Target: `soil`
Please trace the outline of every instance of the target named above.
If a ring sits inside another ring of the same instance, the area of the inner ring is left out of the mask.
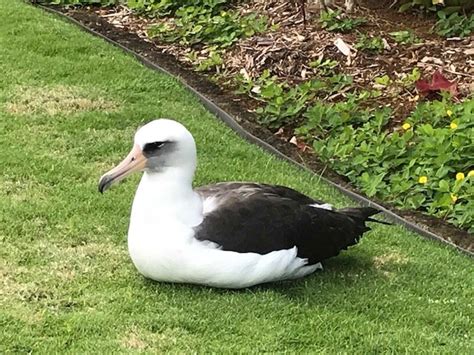
[[[231,89],[218,86],[206,74],[193,71],[190,63],[183,59],[183,48],[155,43],[148,39],[144,30],[146,24],[137,22],[130,13],[117,22],[117,14],[124,8],[102,9],[91,7],[75,8],[55,8],[80,22],[89,28],[140,54],[184,81],[229,113],[245,129],[254,135],[272,145],[284,154],[306,166],[315,172],[354,192],[361,193],[351,186],[345,178],[337,174],[320,161],[309,151],[290,143],[287,134],[278,134],[256,124],[256,117],[252,112],[257,103],[249,97],[235,94]],[[473,48],[473,43],[468,39],[452,41],[438,41],[428,31],[434,25],[431,20],[413,15],[400,14],[386,7],[386,1],[371,0],[363,5],[367,8],[358,8],[357,12],[363,12],[365,18],[374,18],[369,24],[374,32],[381,31],[385,33],[411,28],[426,42],[431,43],[427,48],[409,48],[404,54],[396,47],[388,54],[377,56],[360,54],[343,71],[360,79],[358,84],[362,86],[373,82],[373,78],[384,74],[407,71],[405,67],[412,68],[414,63],[420,64],[427,70],[436,68],[437,64],[429,61],[421,62],[418,57],[428,55],[434,58],[443,58],[447,69],[458,74],[451,73],[451,79],[463,80],[460,86],[461,93],[468,94],[474,75],[474,59],[465,53],[466,48]],[[381,201],[371,199],[408,220],[454,244],[464,250],[474,253],[474,236],[463,230],[457,228],[440,219],[425,215],[417,211],[401,211]],[[396,99],[388,97],[380,101],[380,105],[399,105],[401,111],[406,112],[414,105],[412,98],[415,94],[410,93]],[[317,30],[304,27],[301,17],[298,12],[292,15],[296,19],[290,27],[295,26],[307,36]],[[294,74],[286,72],[278,75],[295,81],[303,80]],[[334,56],[343,55],[329,46],[323,45],[324,51],[332,51]],[[361,74],[370,66],[370,80]],[[293,62],[292,67],[303,66],[303,60]],[[251,51],[261,50],[255,44],[249,47]],[[280,60],[283,68],[287,57],[281,56]],[[236,52],[247,46],[241,43]],[[227,71],[232,74],[232,66],[228,65]],[[255,73],[262,69],[254,66]],[[319,30],[316,40],[322,36]],[[234,57],[240,54],[233,52]],[[379,9],[376,13],[371,9]],[[409,67],[406,60],[411,61]],[[352,35],[348,34],[345,40]],[[255,36],[248,40],[253,41]],[[331,44],[331,39],[326,39]]]

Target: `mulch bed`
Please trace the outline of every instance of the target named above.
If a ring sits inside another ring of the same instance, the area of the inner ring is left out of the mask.
[[[374,87],[374,78],[388,75],[394,80],[399,79],[408,74],[416,67],[428,77],[437,69],[442,69],[447,79],[458,81],[459,99],[474,91],[474,43],[471,38],[443,40],[430,32],[435,22],[424,14],[401,14],[389,7],[394,2],[384,0],[376,1],[372,0],[363,2],[364,7],[359,6],[353,16],[363,18],[368,21],[356,30],[369,36],[377,36],[386,40],[387,48],[381,53],[353,49],[358,38],[355,30],[345,34],[322,31],[317,21],[318,11],[309,7],[306,12],[306,22],[303,18],[301,9],[292,2],[280,0],[264,1],[255,0],[240,6],[239,10],[243,13],[259,13],[267,16],[272,24],[277,24],[279,29],[239,41],[224,54],[224,64],[217,69],[228,78],[240,73],[252,79],[260,76],[265,69],[271,69],[271,73],[284,81],[295,84],[318,75],[317,70],[307,64],[320,58],[336,60],[339,64],[336,70],[353,77],[352,88],[367,89]],[[147,30],[149,26],[164,21],[135,16],[126,6],[112,9],[90,9],[118,29],[137,34],[145,41],[149,41]],[[373,100],[372,105],[393,108],[393,120],[391,126],[399,125],[420,99],[414,90],[393,87],[381,89],[382,95]],[[191,48],[177,44],[164,44],[151,40],[164,53],[172,54],[178,61],[190,68],[192,63],[189,55]],[[410,29],[423,43],[405,44],[397,44],[389,33]],[[352,48],[352,54],[348,57],[341,53],[333,43],[338,37]],[[198,53],[198,58],[206,59],[207,49],[198,45],[191,49]],[[337,95],[323,98],[325,102],[342,100],[346,97],[343,91]]]
[[[348,59],[332,44],[338,36],[349,44],[354,42],[354,34],[343,35],[324,32],[308,21],[304,24],[300,11],[286,2],[276,1],[256,2],[261,7],[253,10],[266,13],[273,21],[280,23],[280,31],[253,37],[239,42],[229,52],[223,68],[230,76],[245,69],[249,76],[259,75],[268,65],[283,79],[296,82],[309,78],[312,74],[306,64],[309,60],[324,57],[335,58],[341,63],[340,71],[354,76],[354,83],[362,88],[373,84],[373,78],[387,74],[393,77],[410,72],[415,65],[423,72],[429,73],[441,67],[448,78],[457,80],[461,96],[473,91],[474,66],[473,39],[440,40],[428,32],[434,23],[428,19],[413,15],[399,14],[387,8],[375,11],[371,9],[382,5],[383,1],[366,4],[367,8],[357,10],[369,23],[364,26],[364,32],[382,35],[390,32],[410,28],[423,40],[423,45],[399,46],[390,42],[391,49],[380,54],[367,54],[359,51],[356,56]],[[186,54],[189,49],[174,45],[165,45],[149,40],[145,32],[151,21],[135,17],[126,7],[104,9],[91,7],[74,9],[59,9],[68,15],[96,31],[144,56],[185,81],[232,115],[244,128],[261,139],[271,144],[286,155],[344,187],[357,192],[345,178],[333,172],[308,151],[303,151],[287,141],[290,137],[282,137],[256,124],[255,116],[252,112],[257,105],[255,101],[242,95],[237,95],[229,88],[219,87],[204,74],[193,71]],[[380,201],[375,201],[411,221],[468,251],[474,252],[474,236],[439,219],[414,211],[404,211],[398,210]],[[391,106],[399,114],[395,119],[401,120],[404,114],[415,105],[414,92],[405,92],[396,98],[388,94],[376,103],[381,106]],[[251,11],[249,7],[241,11]]]

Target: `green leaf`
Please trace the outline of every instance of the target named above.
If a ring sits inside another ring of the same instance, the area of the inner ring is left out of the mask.
[[[408,2],[404,4],[403,4],[400,6],[398,11],[400,12],[404,12],[411,8],[412,6],[413,8],[413,3],[409,2]]]
[[[449,192],[450,190],[450,186],[448,182],[449,181],[444,180],[440,180],[439,183],[439,191],[444,192]]]
[[[270,83],[261,89],[261,93],[260,94],[262,97],[267,99],[282,95],[283,90],[282,87],[277,84],[273,83]]]
[[[387,75],[382,75],[384,76],[374,78],[376,79],[373,80],[378,84],[385,86],[389,85],[391,81],[390,77]]]

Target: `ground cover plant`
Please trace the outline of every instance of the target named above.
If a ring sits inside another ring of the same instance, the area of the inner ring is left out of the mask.
[[[2,169],[0,180],[0,269],[2,284],[0,291],[0,352],[64,352],[81,353],[140,352],[336,352],[429,352],[470,353],[473,345],[473,303],[474,280],[472,260],[451,249],[419,237],[398,226],[375,225],[359,246],[326,263],[324,271],[299,281],[258,287],[237,292],[182,285],[159,284],[145,280],[135,271],[127,255],[125,238],[131,202],[138,176],[118,186],[104,198],[96,190],[99,175],[114,164],[128,151],[135,128],[152,117],[173,117],[185,123],[195,134],[199,148],[199,165],[196,184],[227,180],[253,180],[287,185],[342,207],[352,203],[314,177],[280,161],[243,141],[209,114],[176,80],[148,70],[120,51],[58,19],[20,1],[0,0],[0,66],[3,76],[0,82],[0,138]]]
[[[335,11],[331,10],[329,11],[321,11],[319,22],[321,23],[321,27],[329,31],[340,32],[347,32],[352,30],[365,22],[365,20],[361,18],[352,18],[347,16],[343,16],[340,10]]]
[[[474,31],[474,14],[468,16],[464,15],[460,15],[457,11],[450,14],[446,14],[443,10],[437,13],[439,19],[436,24],[436,32],[440,35],[447,37],[453,37],[457,36],[464,37],[470,36]]]
[[[392,113],[387,109],[366,109],[359,104],[367,97],[377,97],[379,93],[366,91],[352,93],[345,102],[325,103],[317,99],[340,91],[352,83],[349,78],[334,75],[328,80],[312,80],[290,88],[270,77],[268,71],[263,74],[264,81],[245,83],[248,93],[265,102],[266,106],[256,111],[261,115],[260,123],[279,128],[291,122],[295,127],[295,134],[311,146],[319,157],[361,189],[368,196],[385,200],[402,209],[417,209],[446,220],[474,234],[474,168],[472,164],[474,157],[474,99],[456,104],[448,98],[418,104],[416,108],[398,128],[386,128]],[[402,86],[417,79],[419,75],[415,72],[400,82]],[[386,86],[390,85],[390,77],[378,77],[377,85]]]
[[[464,37],[469,35],[474,32],[474,14],[470,15],[469,14],[474,8],[474,3],[469,0],[409,0],[405,0],[400,7],[400,11],[405,11],[414,8],[419,8],[431,11],[436,12],[438,19],[434,28],[437,34],[446,37],[452,37],[459,36]]]
[[[156,16],[162,20],[148,29],[148,36],[167,43],[178,43],[184,46],[190,46],[194,49],[188,53],[188,57],[196,65],[198,70],[208,70],[212,68],[218,68],[223,62],[221,57],[223,50],[242,38],[250,37],[265,30],[268,25],[265,16],[261,16],[254,13],[244,15],[225,6],[230,1],[222,0],[201,0],[196,2],[178,1],[152,1],[148,6],[143,2],[129,2],[129,6],[136,11],[150,17]],[[199,50],[205,44],[204,58],[199,57]]]

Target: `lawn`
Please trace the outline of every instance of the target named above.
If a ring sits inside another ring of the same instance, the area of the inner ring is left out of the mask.
[[[154,117],[171,117],[183,122],[195,134],[200,162],[195,184],[227,180],[251,180],[288,185],[339,206],[353,204],[317,178],[273,157],[240,139],[208,112],[175,80],[145,68],[129,56],[53,16],[20,1],[0,0],[0,144],[2,173],[0,177],[0,272],[2,283],[0,291],[0,352],[92,352],[96,353],[133,351],[214,352],[293,352],[297,351],[367,353],[391,352],[424,353],[472,353],[474,349],[474,275],[473,260],[437,243],[426,240],[398,226],[375,225],[358,246],[325,263],[325,270],[301,280],[262,286],[240,291],[226,291],[194,286],[162,284],[146,280],[136,272],[127,255],[126,237],[130,205],[139,176],[126,181],[103,196],[97,192],[97,179],[129,150],[134,129]]]

